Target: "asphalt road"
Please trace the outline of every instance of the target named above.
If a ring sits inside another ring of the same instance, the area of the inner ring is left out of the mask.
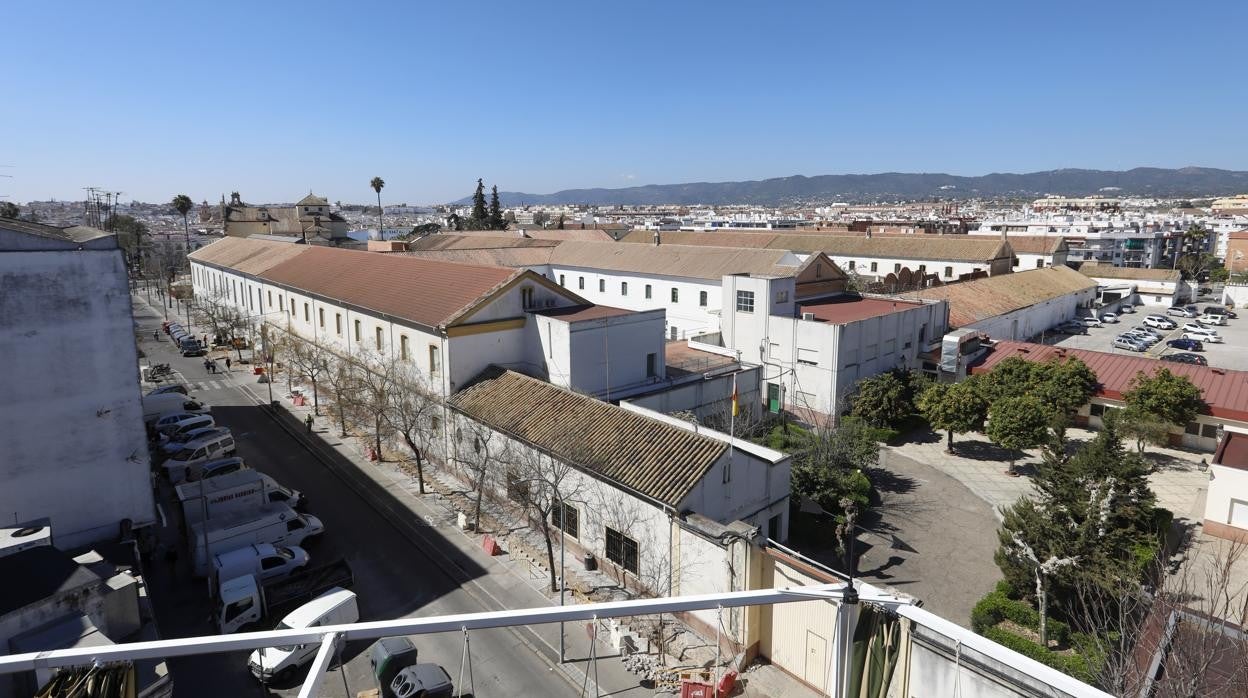
[[[306,494],[309,512],[323,519],[327,532],[308,546],[315,565],[344,556],[353,567],[362,620],[474,612],[502,608],[508,590],[432,526],[395,505],[389,492],[358,473],[352,480],[349,461],[328,468],[270,416],[242,388],[264,391],[251,375],[238,369],[227,377],[207,375],[200,359],[177,356],[169,340],[153,341],[152,334],[161,320],[139,304],[136,313],[141,346],[153,362],[169,362],[189,383],[212,382],[191,392],[208,403],[217,422],[231,428],[239,439],[239,453],[249,465]],[[527,628],[475,631],[471,638],[474,696],[576,695],[580,689],[536,651],[535,637]],[[149,569],[151,592],[161,632],[166,638],[212,633],[205,585],[185,571],[185,552],[175,565],[159,561]],[[263,689],[246,668],[246,653],[230,653],[171,660],[177,696],[296,695],[299,684]],[[337,669],[325,677],[322,696],[352,696],[373,686],[364,645],[345,648],[345,675]],[[421,660],[441,663],[455,680],[460,672],[464,640],[458,633],[416,639]]]

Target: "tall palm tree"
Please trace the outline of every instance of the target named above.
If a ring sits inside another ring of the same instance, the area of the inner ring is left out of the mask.
[[[383,179],[379,177],[373,177],[370,182],[370,185],[377,194],[379,214],[379,218],[378,239],[384,239],[383,214],[380,195],[381,191],[384,187],[385,183]]]
[[[186,253],[190,253],[189,229],[187,217],[194,205],[190,197],[184,194],[179,194],[174,197],[172,201],[172,205],[183,218],[184,222],[184,231],[186,246]]]

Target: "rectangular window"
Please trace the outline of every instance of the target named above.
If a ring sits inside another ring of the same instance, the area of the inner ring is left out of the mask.
[[[699,307],[706,307],[708,304],[708,293],[705,291],[701,291],[699,294]]]
[[[1044,268],[1044,258],[1040,258],[1036,260],[1036,268]]]
[[[787,290],[782,290],[776,292],[776,303],[788,303],[788,294]]]
[[[627,282],[621,282],[621,292],[620,290],[622,296],[628,296],[628,286]]]
[[[877,272],[878,264],[874,261],[870,263],[870,271],[874,273],[875,272]]]
[[[338,336],[342,336],[342,320],[341,313],[335,313],[335,331]]]
[[[1203,424],[1201,428],[1201,436],[1205,438],[1212,439],[1217,438],[1217,426],[1212,424]]]
[[[848,260],[848,269],[852,271],[853,269],[854,271],[856,263],[854,260],[850,260],[849,262]]]
[[[272,295],[271,291],[266,291],[267,297],[267,303],[270,308],[271,308],[272,304]]]
[[[600,279],[599,282],[599,292],[601,293],[605,293],[605,279]]]
[[[1104,415],[1105,409],[1103,405],[1097,404],[1092,404],[1090,407],[1090,415],[1094,417],[1101,417]]]
[[[1190,422],[1185,425],[1185,433],[1191,435],[1196,436],[1200,436],[1200,424],[1196,422]]]
[[[440,371],[440,355],[438,346],[430,344],[428,350],[429,371],[431,375],[437,375]]]
[[[400,340],[400,358],[405,361],[409,359],[409,346],[408,337],[405,335],[401,335]]]
[[[324,308],[318,308],[318,321],[319,327],[323,329],[325,326],[325,315]]]
[[[362,333],[361,321],[357,319],[354,322],[354,339],[357,343],[361,341],[361,331]]]
[[[754,310],[754,292],[748,291],[738,290],[736,294],[736,308],[738,312],[745,312],[752,313]]]
[[[584,290],[585,286],[585,279],[582,275],[581,277],[578,277],[578,289],[580,290]]]
[[[646,375],[648,378],[657,376],[657,353],[648,353],[646,356]]]
[[[948,266],[944,268],[944,275],[947,279],[948,278],[952,277],[953,273],[952,267]]]
[[[310,314],[309,305],[306,301],[303,305],[303,311],[305,322],[310,322]]]
[[[770,517],[768,521],[768,538],[776,541],[780,540],[782,519],[782,515],[778,514],[777,515]]]
[[[899,272],[901,268],[901,264],[899,263],[895,263],[894,268],[894,273]]]
[[[677,340],[679,336],[678,332],[678,328],[673,325],[669,327],[670,337],[671,340]]]
[[[647,300],[652,298],[652,287],[650,284],[646,284],[644,288],[644,296]]]
[[[679,303],[679,290],[676,288],[671,288],[671,303]]]
[[[565,275],[560,273],[559,278],[559,285],[562,287],[566,286],[565,279]]]
[[[279,294],[278,299],[279,312],[280,311],[284,311],[284,297]]]
[[[567,536],[574,538],[579,538],[579,527],[578,510],[572,505],[562,502],[557,502],[554,507],[551,513],[551,524],[556,528],[562,529]]]
[[[383,329],[379,327],[375,329],[375,348],[380,352],[383,348]]]
[[[636,541],[609,527],[606,527],[606,546],[605,555],[607,559],[616,564],[625,570],[637,574],[638,572],[638,545]]]

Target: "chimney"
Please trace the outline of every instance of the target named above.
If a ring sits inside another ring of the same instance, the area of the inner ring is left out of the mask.
[[[656,247],[661,244],[660,235],[660,230],[655,230],[653,234],[653,243]]]

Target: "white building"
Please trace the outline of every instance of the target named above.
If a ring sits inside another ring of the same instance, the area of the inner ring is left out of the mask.
[[[943,301],[913,301],[845,294],[798,302],[792,278],[733,276],[724,278],[723,291],[726,308],[720,333],[694,338],[692,346],[718,347],[735,353],[741,360],[763,365],[765,374],[763,394],[769,410],[781,406],[829,415],[838,414],[856,381],[899,367],[922,368],[921,357],[937,348],[947,326],[947,304]]]
[[[1193,297],[1191,286],[1183,280],[1179,271],[1170,269],[1152,269],[1121,267],[1116,267],[1103,264],[1089,264],[1085,263],[1078,266],[1079,272],[1097,282],[1103,289],[1103,295],[1119,297],[1141,304],[1161,309],[1185,302]]]
[[[398,358],[439,395],[450,395],[492,364],[505,365],[595,394],[651,384],[664,378],[663,312],[640,313],[592,308],[584,299],[537,274],[521,269],[448,263],[412,257],[226,237],[190,255],[196,299],[231,303],[265,325],[318,343],[337,353]]]
[[[133,317],[124,259],[114,236],[89,227],[61,228],[0,218],[0,358],[0,395],[0,509],[10,522],[48,517],[56,531],[56,545],[72,547],[119,538],[123,520],[136,527],[152,524],[156,516],[151,488],[147,440],[143,424]]]
[[[1248,543],[1248,434],[1235,431],[1227,431],[1218,446],[1209,469],[1210,480],[1206,500],[1203,527],[1204,533],[1242,543]]]

